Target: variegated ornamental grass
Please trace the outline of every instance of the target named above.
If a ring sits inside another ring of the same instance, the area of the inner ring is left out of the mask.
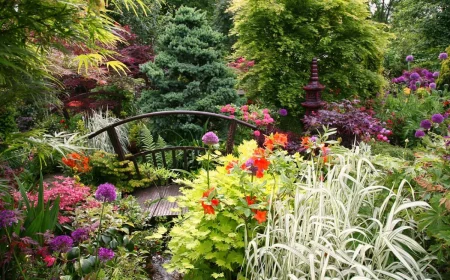
[[[438,273],[430,264],[434,258],[428,254],[417,240],[421,240],[421,233],[417,232],[415,222],[410,214],[413,211],[420,211],[429,207],[427,203],[415,200],[406,181],[391,189],[380,185],[382,176],[358,148],[339,155],[335,155],[329,166],[320,170],[315,162],[308,163],[296,185],[295,195],[287,199],[273,201],[265,230],[248,243],[246,254],[246,276],[250,279],[312,279],[396,279],[400,280],[411,279],[439,279]]]

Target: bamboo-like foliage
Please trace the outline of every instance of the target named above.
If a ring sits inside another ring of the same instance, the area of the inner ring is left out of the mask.
[[[395,279],[402,280],[409,279],[439,279],[430,263],[433,259],[416,240],[420,237],[416,230],[416,224],[409,214],[415,208],[429,208],[427,203],[413,200],[411,194],[404,196],[409,184],[404,180],[395,191],[377,184],[377,172],[373,165],[364,156],[358,155],[354,150],[342,155],[337,155],[333,164],[329,166],[326,175],[312,162],[308,164],[299,182],[294,196],[287,200],[275,200],[271,205],[271,213],[264,233],[258,235],[248,243],[246,254],[247,263],[246,272],[248,279],[360,279]]]
[[[93,111],[91,115],[85,118],[86,127],[89,133],[95,132],[100,129],[119,121],[121,120],[117,118],[112,116],[107,109],[106,112],[100,111]],[[115,153],[114,149],[107,133],[101,133],[101,134],[88,141],[88,147],[105,151],[109,153]],[[127,148],[129,144],[128,131],[128,126],[126,124],[115,127],[121,145],[125,152],[128,152]]]

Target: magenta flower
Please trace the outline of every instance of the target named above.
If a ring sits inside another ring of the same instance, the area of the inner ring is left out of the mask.
[[[420,78],[420,75],[417,73],[415,72],[411,74],[410,77],[411,80],[416,80]]]
[[[431,119],[434,123],[442,123],[444,121],[444,117],[440,114],[434,114]]]
[[[436,71],[436,72],[433,73],[433,77],[436,78],[438,78],[440,73]]]
[[[415,58],[411,55],[409,55],[406,57],[406,61],[408,62],[412,62],[414,59]]]
[[[432,125],[430,121],[427,118],[426,120],[422,120],[420,124],[420,128],[421,127],[425,129],[430,129]]]
[[[50,248],[54,251],[56,251],[64,253],[68,252],[72,247],[73,245],[73,240],[70,236],[66,235],[62,235],[54,238],[50,243]]]
[[[112,201],[116,200],[116,191],[115,186],[109,183],[106,183],[99,185],[97,190],[95,194],[95,198],[100,201],[112,202]]]
[[[279,115],[284,116],[286,116],[288,113],[289,112],[285,109],[283,108],[278,111]]]
[[[256,130],[253,132],[254,136],[259,137],[261,134],[259,130]]]
[[[436,83],[430,83],[429,86],[431,89],[436,89]]]
[[[71,235],[72,239],[77,242],[81,242],[89,239],[89,233],[88,229],[83,228],[79,228],[72,232]]]
[[[11,226],[15,223],[18,223],[18,220],[17,211],[9,210],[3,210],[1,211],[0,212],[0,228]]]
[[[416,130],[415,137],[417,138],[421,138],[425,136],[425,134],[423,130]]]
[[[112,250],[105,248],[99,248],[98,255],[99,260],[105,262],[114,258],[114,252]]]
[[[444,60],[448,58],[448,54],[444,52],[442,53],[440,53],[438,58],[441,60]]]
[[[202,138],[202,142],[207,145],[214,145],[219,143],[219,139],[217,135],[213,132],[207,132]]]

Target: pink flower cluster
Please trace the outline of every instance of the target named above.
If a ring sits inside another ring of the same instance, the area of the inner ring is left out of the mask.
[[[68,177],[58,176],[54,176],[55,181],[50,183],[44,182],[44,200],[46,204],[49,201],[54,201],[59,195],[60,199],[59,209],[63,211],[73,211],[75,206],[79,203],[85,201],[90,194],[90,188],[82,185],[76,182],[74,178]],[[31,203],[37,204],[38,198],[38,193],[34,192],[30,192],[26,194]],[[58,217],[60,223],[69,222],[70,218],[62,216]],[[16,201],[20,200],[21,196],[19,192],[15,192],[14,195]]]
[[[378,140],[382,142],[390,142],[390,139],[389,141],[388,136],[392,135],[392,131],[388,130],[384,128],[382,128],[380,132],[377,135],[377,140]]]
[[[230,117],[234,118],[237,115],[242,116],[241,119],[247,122],[253,123],[259,126],[266,126],[273,123],[274,121],[270,114],[269,109],[265,108],[266,109],[260,109],[255,106],[251,105],[252,106],[244,105],[240,107],[240,108],[232,104],[228,104],[219,109],[223,113],[228,113]]]
[[[254,66],[255,64],[254,60],[246,60],[245,58],[241,57],[235,60],[235,62],[228,63],[228,66],[235,69],[240,71],[247,72],[250,68]]]

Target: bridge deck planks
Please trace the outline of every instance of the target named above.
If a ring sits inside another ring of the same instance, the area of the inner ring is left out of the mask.
[[[169,216],[178,215],[181,213],[170,211],[174,208],[178,208],[176,202],[169,202],[166,198],[170,196],[177,196],[181,195],[179,190],[180,186],[175,184],[170,184],[172,185],[152,187],[141,189],[136,190],[133,194],[136,198],[142,209],[148,209],[150,217],[163,216]],[[156,202],[149,206],[149,207],[145,205],[145,201],[149,200],[153,201],[162,198],[164,198]],[[188,210],[183,209],[183,214]]]

